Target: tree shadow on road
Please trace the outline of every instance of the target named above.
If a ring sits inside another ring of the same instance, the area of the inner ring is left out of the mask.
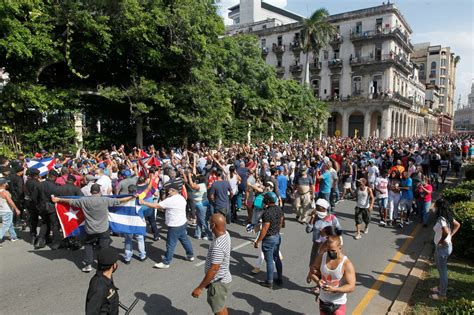
[[[145,303],[143,306],[143,310],[145,314],[163,314],[184,315],[188,314],[185,311],[178,309],[172,305],[172,303],[170,299],[164,296],[158,294],[154,294],[148,295],[142,292],[135,293],[135,297],[139,299]]]
[[[266,302],[253,295],[245,293],[239,292],[234,292],[233,294],[236,298],[245,300],[255,310],[250,314],[260,314],[263,312],[267,312],[271,314],[299,315],[304,313],[295,312],[289,309],[285,308],[278,304],[274,303]]]

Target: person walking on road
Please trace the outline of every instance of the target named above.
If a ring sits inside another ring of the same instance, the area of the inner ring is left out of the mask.
[[[10,240],[13,242],[18,240],[13,224],[13,218],[14,214],[19,215],[20,211],[12,199],[10,193],[6,190],[7,184],[10,182],[4,178],[0,178],[0,216],[2,219],[2,227],[0,230],[0,247],[3,240],[3,238],[7,230],[10,234]]]
[[[447,298],[448,276],[447,261],[453,249],[452,241],[452,237],[456,234],[460,227],[460,223],[453,218],[453,214],[449,208],[449,204],[446,200],[440,199],[435,202],[435,209],[436,223],[433,229],[435,233],[434,238],[434,242],[436,247],[435,252],[435,261],[440,277],[440,285],[431,289],[433,293],[430,297],[432,299],[441,301],[445,301]]]
[[[226,230],[226,219],[220,212],[212,215],[209,222],[210,228],[214,234],[214,238],[209,248],[205,265],[205,275],[198,287],[193,290],[192,295],[195,298],[199,298],[204,288],[207,288],[207,301],[211,308],[214,314],[227,315],[228,313],[226,305],[226,301],[229,291],[232,278],[229,268],[230,261],[231,241],[230,235]]]
[[[347,293],[354,292],[356,281],[356,276],[354,267],[348,257],[343,254],[342,249],[341,240],[339,236],[334,235],[328,237],[326,243],[327,247],[327,251],[318,257],[313,265],[307,278],[308,284],[312,281],[316,282],[321,287],[319,298],[319,307],[321,315],[342,315],[346,314]]]
[[[371,188],[367,186],[367,181],[364,177],[359,180],[360,185],[357,191],[357,203],[355,215],[356,231],[357,229],[355,239],[359,240],[362,236],[361,233],[361,229],[362,223],[366,224],[363,233],[367,234],[369,230],[369,226],[371,215],[372,210],[374,205],[374,196]]]

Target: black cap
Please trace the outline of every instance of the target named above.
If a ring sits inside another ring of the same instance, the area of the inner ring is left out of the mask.
[[[31,168],[29,169],[28,170],[29,174],[32,175],[39,175],[40,173],[41,172],[37,169],[35,168]]]
[[[59,177],[59,173],[55,170],[53,170],[55,169],[51,170],[47,173],[51,176]]]
[[[119,257],[118,253],[114,248],[108,247],[109,248],[104,248],[99,251],[97,257],[98,265],[103,266],[107,266],[112,265],[118,261]]]
[[[100,185],[95,183],[96,184],[91,185],[91,189],[90,190],[91,194],[95,194],[100,193],[101,189],[101,186]]]
[[[24,170],[23,166],[18,164],[14,164],[13,166],[12,164],[12,169],[14,173],[16,173],[20,172]]]
[[[76,178],[72,175],[68,175],[67,177],[67,181],[74,182],[72,183],[76,182]]]

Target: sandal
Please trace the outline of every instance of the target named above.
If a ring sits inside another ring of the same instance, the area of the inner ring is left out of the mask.
[[[446,301],[447,299],[447,297],[446,296],[442,296],[438,294],[433,294],[428,297],[430,298],[437,301]]]

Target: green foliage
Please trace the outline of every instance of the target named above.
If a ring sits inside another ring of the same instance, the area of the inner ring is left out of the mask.
[[[458,233],[455,237],[455,242],[454,251],[456,255],[463,256],[470,259],[474,259],[474,202],[471,201],[467,202],[460,202],[453,205],[453,211],[455,219],[462,225]]]
[[[457,188],[466,189],[473,191],[474,191],[474,180],[470,180],[468,181],[463,181],[459,186],[458,184]]]
[[[465,168],[465,179],[468,181],[474,180],[474,165],[470,165]]]
[[[22,138],[25,152],[32,152],[37,151],[40,149],[46,149],[50,152],[63,152],[70,151],[74,152],[77,148],[75,144],[75,134],[74,129],[69,124],[63,125],[51,126],[22,134]]]
[[[470,201],[471,199],[471,195],[472,191],[467,189],[459,188],[453,188],[449,189],[445,189],[442,193],[442,197],[447,200],[452,204],[457,203],[455,202]]]
[[[442,315],[463,315],[474,314],[474,300],[470,300],[463,298],[455,300],[450,300],[444,305],[439,306],[439,314]]]

